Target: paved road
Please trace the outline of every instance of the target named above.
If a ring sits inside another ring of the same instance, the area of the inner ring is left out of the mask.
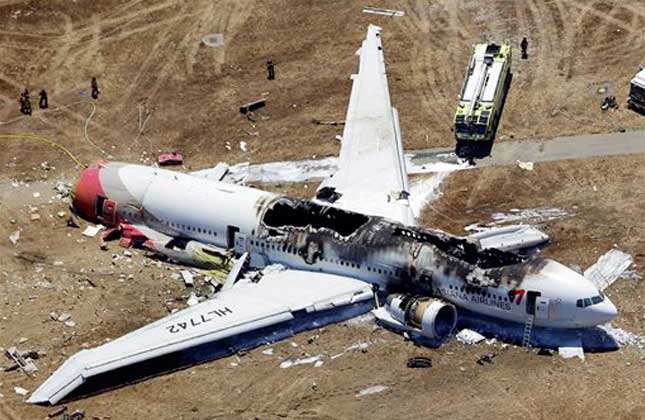
[[[491,156],[481,160],[477,160],[477,167],[508,165],[516,165],[518,160],[526,162],[537,162],[570,159],[577,159],[594,157],[645,153],[645,131],[634,131],[621,133],[585,135],[565,137],[558,137],[546,140],[496,141]],[[412,162],[417,165],[424,165],[441,162],[452,163],[457,161],[451,148],[443,148],[441,149],[430,149],[408,152],[414,155]]]

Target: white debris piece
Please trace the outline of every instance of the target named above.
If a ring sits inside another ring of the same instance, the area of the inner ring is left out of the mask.
[[[641,349],[645,349],[645,336],[640,336],[630,332],[624,330],[620,328],[614,327],[609,323],[598,326],[602,329],[607,332],[607,334],[613,338],[619,346],[634,345]]]
[[[322,355],[316,355],[318,356],[313,356],[308,358],[292,360],[286,360],[280,364],[280,368],[287,368],[300,365],[307,364],[311,364],[319,361],[322,359]]]
[[[264,355],[271,356],[274,354],[274,350],[273,348],[269,348],[262,351],[262,352]]]
[[[521,169],[528,171],[533,171],[534,167],[534,163],[532,162],[525,162],[518,160],[517,161],[518,167]]]
[[[33,195],[34,198],[38,198],[40,197],[40,193],[38,192],[34,192]]]
[[[388,389],[389,387],[381,385],[377,385],[361,390],[357,395],[356,393],[356,397],[358,397],[380,393]]]
[[[367,6],[363,8],[363,12],[366,13],[383,15],[393,17],[401,17],[405,16],[405,12],[398,10],[380,8],[376,7]]]
[[[24,396],[28,394],[29,392],[28,390],[21,387],[16,386],[15,388],[14,386],[14,390],[16,394]]]
[[[65,322],[71,319],[71,314],[67,313],[61,313],[57,318],[58,321],[61,322]],[[52,312],[50,315],[51,316],[56,314]]]
[[[241,150],[244,152],[247,152],[247,143],[244,141],[240,141],[239,145]]]
[[[484,340],[485,338],[484,336],[472,330],[468,329],[463,329],[456,335],[456,339],[460,342],[464,344],[470,345],[478,343]]]
[[[314,367],[317,368],[321,367],[324,363],[322,360],[319,360],[315,362]]]
[[[189,306],[193,306],[198,304],[199,302],[199,300],[195,293],[191,293],[189,298],[187,301],[187,305]]]
[[[512,223],[525,220],[530,220],[536,222],[543,222],[563,218],[571,215],[566,210],[558,208],[538,208],[534,209],[511,209],[509,213],[494,213],[492,216],[494,222],[487,225],[491,226],[506,223]]]
[[[186,286],[193,286],[194,284],[194,278],[191,272],[186,270],[184,270],[180,272]]]
[[[505,251],[515,251],[542,245],[550,239],[548,235],[536,228],[530,225],[507,225],[509,226],[486,228],[479,228],[478,232],[467,237],[477,241],[482,249],[486,249],[493,248]],[[468,227],[472,228],[472,225]]]
[[[11,242],[15,246],[20,238],[20,233],[22,233],[18,230],[14,232],[9,236],[10,243]]]
[[[612,249],[600,257],[596,263],[584,271],[584,277],[591,281],[593,283],[601,290],[603,290],[616,281],[627,268],[631,265],[633,261],[632,256],[617,249]]]
[[[97,235],[101,230],[105,228],[103,225],[98,225],[94,226],[88,226],[82,233],[82,235],[89,237],[93,237]]]
[[[585,359],[584,352],[582,347],[559,347],[558,350],[560,356],[565,359],[569,359],[574,357],[578,357],[580,359],[584,361]]]
[[[207,46],[214,48],[224,45],[224,38],[223,34],[219,33],[214,33],[205,36],[202,38],[202,42]]]

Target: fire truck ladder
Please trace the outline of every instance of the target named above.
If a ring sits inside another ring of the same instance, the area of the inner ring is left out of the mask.
[[[534,319],[534,314],[530,314],[527,319],[525,325],[523,336],[522,347],[527,351],[530,349],[531,345],[531,336]]]

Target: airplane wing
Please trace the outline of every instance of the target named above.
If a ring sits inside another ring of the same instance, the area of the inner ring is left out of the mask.
[[[409,206],[408,197],[409,193],[407,173],[404,158],[397,110],[391,106],[379,27],[370,24],[366,37],[357,53],[360,57],[358,74],[352,75],[353,83],[342,139],[338,171],[322,183],[317,192],[316,199],[324,204],[330,204],[348,210],[385,217],[407,224],[415,224],[415,217]]]
[[[357,316],[374,308],[372,286],[357,280],[334,275],[285,269],[271,266],[258,281],[242,280],[206,301],[178,312],[112,341],[92,349],[82,350],[71,357],[31,395],[28,402],[54,404],[67,397],[80,396],[119,386],[172,370],[178,369],[291,336],[299,332]]]

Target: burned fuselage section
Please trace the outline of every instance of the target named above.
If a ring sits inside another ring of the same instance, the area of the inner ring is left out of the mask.
[[[252,258],[252,265],[259,266],[280,263],[290,267],[312,271],[322,271],[352,276],[375,284],[385,291],[402,291],[434,295],[441,279],[446,278],[460,279],[470,288],[503,287],[512,290],[521,282],[523,273],[532,271],[533,263],[526,263],[523,258],[511,253],[492,249],[481,250],[475,242],[438,231],[405,226],[386,219],[351,212],[298,199],[281,197],[265,204],[256,229],[247,242]]]

